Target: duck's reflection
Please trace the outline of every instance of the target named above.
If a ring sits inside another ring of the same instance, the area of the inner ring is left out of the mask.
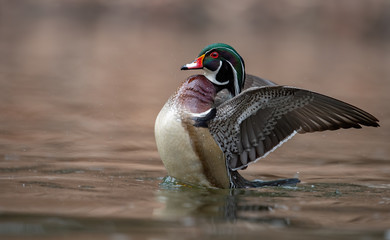
[[[169,185],[165,180],[161,185],[160,189],[157,192],[157,200],[165,205],[154,211],[154,216],[171,219],[175,219],[188,217],[201,218],[210,218],[218,220],[233,222],[240,220],[252,222],[259,222],[273,225],[284,226],[289,225],[290,221],[287,217],[276,217],[272,213],[281,208],[287,207],[270,201],[276,197],[289,197],[288,192],[280,189],[276,191],[263,191],[260,189],[218,189],[202,188],[181,184],[171,184],[173,180],[169,179]]]

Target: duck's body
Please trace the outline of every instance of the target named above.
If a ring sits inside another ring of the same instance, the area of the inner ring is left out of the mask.
[[[167,102],[160,112],[156,120],[155,129],[155,134],[158,150],[169,175],[188,183],[196,183],[200,185],[211,187],[228,188],[230,185],[230,180],[228,176],[226,164],[223,152],[218,146],[213,138],[207,128],[198,128],[194,126],[191,117],[194,114],[198,114],[211,109],[216,94],[213,86],[204,76],[198,75],[199,76],[190,77]]]
[[[359,129],[361,125],[372,126],[378,126],[377,119],[365,111],[343,102],[314,92],[296,88],[279,86],[272,82],[246,74],[243,60],[234,49],[225,44],[214,44],[205,48],[194,62],[186,65],[181,69],[204,69],[206,74],[189,77],[163,107],[156,120],[155,129],[156,142],[159,153],[169,175],[185,183],[221,188],[244,187],[256,187],[297,183],[299,179],[288,179],[265,182],[245,180],[237,171],[245,168],[271,152],[298,132],[301,133],[354,127]]]

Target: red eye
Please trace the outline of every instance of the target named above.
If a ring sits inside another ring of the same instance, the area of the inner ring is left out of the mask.
[[[213,58],[218,58],[219,56],[218,52],[215,51],[213,52],[209,55]]]

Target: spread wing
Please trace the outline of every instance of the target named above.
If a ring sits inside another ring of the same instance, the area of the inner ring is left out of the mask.
[[[327,96],[306,90],[291,87],[277,86],[268,86],[247,89],[237,96],[228,100],[216,108],[216,116],[208,124],[211,133],[225,154],[228,165],[230,169],[235,170],[241,169],[261,158],[265,156],[293,136],[297,132],[302,133],[329,130],[335,130],[341,128],[361,128],[361,125],[378,127],[378,121],[374,116],[354,106]]]

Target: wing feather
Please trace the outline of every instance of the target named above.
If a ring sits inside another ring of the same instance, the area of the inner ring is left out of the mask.
[[[352,105],[327,96],[306,90],[291,87],[275,86],[265,80],[262,80],[264,84],[269,86],[249,88],[237,96],[226,101],[217,107],[216,117],[210,121],[208,125],[211,133],[225,154],[230,169],[235,170],[241,169],[265,156],[290,138],[297,132],[302,133],[329,130],[335,130],[341,128],[361,128],[361,125],[379,127],[378,121],[374,116]]]

